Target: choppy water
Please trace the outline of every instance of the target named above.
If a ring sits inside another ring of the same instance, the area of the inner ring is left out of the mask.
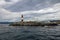
[[[43,27],[35,26],[37,27],[25,26],[16,26],[12,27],[14,26],[9,26],[6,24],[0,24],[0,40],[60,40],[60,26],[50,27]]]

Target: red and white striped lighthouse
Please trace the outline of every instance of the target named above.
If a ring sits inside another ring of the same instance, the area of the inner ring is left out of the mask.
[[[21,22],[23,22],[23,13],[21,16]]]

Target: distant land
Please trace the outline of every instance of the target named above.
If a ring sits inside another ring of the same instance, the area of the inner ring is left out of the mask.
[[[14,22],[0,22],[0,24],[9,24]]]

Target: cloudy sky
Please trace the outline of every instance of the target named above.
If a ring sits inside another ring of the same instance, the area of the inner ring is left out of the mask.
[[[24,16],[24,20],[33,20],[38,21],[51,20],[59,20],[60,18],[60,0],[0,0],[0,22],[8,22],[6,21],[11,22],[16,21],[20,21],[21,18],[20,17],[22,13]]]

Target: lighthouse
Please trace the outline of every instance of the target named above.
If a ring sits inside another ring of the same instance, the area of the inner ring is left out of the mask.
[[[23,22],[23,13],[21,16],[21,22]]]

